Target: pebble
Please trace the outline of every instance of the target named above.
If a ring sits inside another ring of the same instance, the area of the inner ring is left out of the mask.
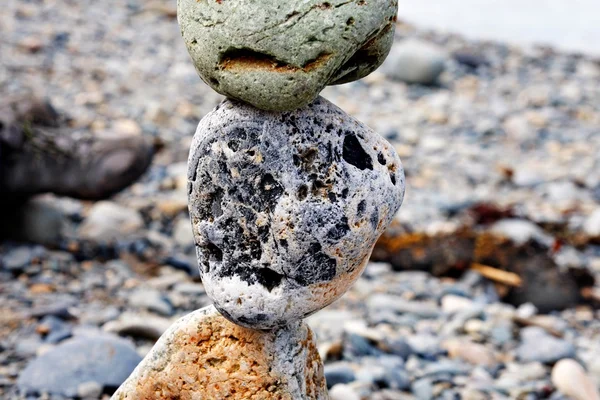
[[[440,343],[440,339],[436,336],[429,334],[419,334],[415,335],[409,336],[405,339],[414,352],[422,356],[431,358],[435,358],[441,352]]]
[[[308,316],[339,298],[356,280],[366,266],[373,244],[385,229],[402,203],[404,191],[404,175],[400,160],[388,142],[323,98],[319,98],[306,108],[286,113],[265,112],[228,99],[201,121],[190,150],[190,206],[203,282],[208,295],[225,317],[243,326],[266,329]]]
[[[388,58],[382,67],[382,70],[390,79],[410,83],[429,85],[436,83],[441,74],[444,70],[447,59],[446,53],[437,46],[431,43],[416,39],[407,39],[394,44]]]
[[[21,358],[27,358],[35,355],[39,349],[43,344],[39,337],[35,336],[37,337],[32,337],[22,338],[18,341],[14,349],[17,356]]]
[[[383,62],[393,41],[394,23],[398,5],[396,0],[374,0],[364,3],[335,0],[323,3],[317,0],[311,0],[300,2],[272,3],[266,0],[240,4],[228,2],[199,2],[195,0],[183,0],[178,3],[179,22],[185,43],[200,76],[214,90],[228,97],[247,102],[258,108],[268,110],[292,110],[306,105],[314,100],[325,86],[329,84],[349,82],[366,76]]]
[[[101,397],[103,391],[103,387],[98,382],[92,381],[84,382],[78,385],[77,390],[77,395],[82,399],[97,399]]]
[[[454,313],[471,310],[476,307],[475,303],[470,299],[465,297],[454,295],[449,295],[444,296],[441,300],[442,311],[453,314]]]
[[[536,327],[529,327],[521,330],[521,335],[522,341],[521,345],[517,348],[516,353],[520,361],[525,362],[530,362],[553,363],[565,358],[571,358],[575,357],[575,346],[570,342],[560,339],[548,335],[544,329]]]
[[[143,308],[164,316],[170,316],[174,313],[173,307],[167,299],[157,290],[146,288],[140,288],[131,293],[128,297],[129,305],[136,308]]]
[[[464,51],[454,52],[452,56],[459,63],[467,67],[472,69],[476,69],[482,66],[489,66],[489,62],[483,57],[479,55]]]
[[[9,234],[12,239],[28,242],[42,244],[50,246],[57,246],[64,235],[67,225],[65,220],[65,216],[57,206],[41,196],[28,201],[20,207],[12,210],[11,215],[7,217],[5,223],[12,225]],[[4,230],[0,227],[0,231]]]
[[[279,398],[323,400],[327,398],[325,379],[312,332],[307,326],[297,322],[286,327],[270,331],[250,330],[231,323],[220,315],[213,305],[191,313],[175,322],[150,351],[134,372],[114,395],[114,399],[126,399],[135,394],[136,398],[189,398],[199,393],[210,399],[225,398],[234,400],[251,398],[270,399],[276,394]],[[227,379],[235,373],[236,379]],[[205,366],[199,369],[198,365]]]
[[[1,242],[0,259],[16,248],[27,247],[35,260],[13,274],[0,265],[1,310],[0,315],[0,398],[19,399],[15,380],[37,353],[51,348],[35,330],[44,315],[56,315],[72,327],[74,336],[95,334],[109,321],[125,322],[131,311],[126,295],[158,274],[181,272],[174,282],[159,282],[157,289],[170,300],[178,316],[205,305],[208,297],[175,291],[178,282],[200,281],[193,247],[184,248],[173,240],[173,225],[187,214],[187,155],[197,121],[223,99],[199,79],[172,18],[159,11],[147,11],[154,2],[108,0],[104,2],[5,2],[3,14],[0,78],[6,97],[26,86],[40,87],[60,110],[70,113],[74,130],[113,130],[115,120],[135,120],[143,131],[165,145],[144,177],[110,201],[142,214],[146,227],[131,234],[145,243],[158,243],[158,234],[172,243],[160,247],[160,253],[143,260],[95,242],[90,248],[75,235],[94,203],[45,195],[43,200],[63,214],[58,221],[70,242],[56,245],[61,249],[75,240],[77,246],[38,255],[34,246]],[[356,83],[326,87],[322,95],[387,137],[408,167],[409,196],[393,228],[416,234],[445,232],[451,235],[459,225],[471,228],[473,204],[495,204],[508,212],[474,227],[476,234],[511,216],[543,228],[545,233],[578,244],[581,272],[592,272],[600,282],[600,259],[594,239],[584,231],[585,223],[597,209],[600,198],[600,169],[595,161],[600,150],[599,66],[590,56],[564,53],[546,48],[530,50],[500,43],[471,41],[458,36],[418,30],[405,23],[397,25],[397,41],[413,36],[442,45],[451,54],[461,50],[484,57],[491,65],[472,71],[450,60],[437,86],[405,85],[376,72]],[[586,306],[551,313],[553,320],[538,322],[539,314],[514,323],[514,307],[501,303],[501,290],[494,295],[485,279],[436,278],[426,273],[421,280],[407,278],[404,272],[378,272],[372,276],[366,273],[342,299],[310,317],[320,345],[329,344],[326,362],[347,362],[357,372],[392,351],[385,346],[391,339],[429,334],[443,341],[457,337],[481,344],[495,351],[501,363],[489,368],[488,378],[481,378],[483,368],[455,359],[451,360],[471,371],[471,375],[429,375],[436,398],[468,398],[470,387],[477,398],[566,399],[551,383],[551,367],[540,363],[523,363],[516,355],[522,324],[533,323],[576,345],[578,360],[595,380],[600,378],[600,344],[595,338],[600,329],[596,311]],[[344,360],[344,324],[348,320],[362,321],[381,336],[369,344],[383,353]],[[436,317],[365,306],[369,297],[385,294],[438,309]],[[466,321],[442,311],[439,301],[446,294],[462,295],[484,306],[482,313]],[[429,365],[449,360],[445,350],[423,356],[411,350],[403,369],[413,382],[422,378]],[[383,400],[414,399],[414,394],[355,381],[348,385],[363,399]],[[152,335],[132,334],[139,354],[145,354],[164,330],[156,328]],[[30,211],[26,213],[37,233],[54,236],[58,230]],[[32,56],[17,45],[26,36],[43,37],[44,47]],[[505,122],[515,115],[522,131],[506,131]],[[28,289],[37,285],[55,288],[52,293],[31,293]],[[170,319],[139,311],[139,318],[160,318],[168,327]],[[443,239],[439,246],[445,251],[454,251],[453,243]],[[548,189],[548,182],[573,182]],[[425,246],[422,254],[428,256],[436,246]],[[104,256],[120,258],[104,263]],[[544,281],[544,274],[537,274],[536,281]],[[560,191],[569,191],[563,202]],[[461,290],[446,290],[458,284]]]
[[[38,326],[38,331],[43,330],[46,334],[44,341],[51,344],[56,344],[72,336],[72,330],[70,326],[60,319],[54,316],[49,315],[43,318]]]
[[[449,358],[456,358],[461,359],[469,363],[474,365],[493,366],[497,362],[494,353],[486,347],[480,344],[465,340],[455,339],[451,339],[446,341],[442,344],[442,348],[447,349]]]
[[[172,322],[171,320],[153,315],[138,314],[130,312],[126,312],[120,315],[118,320],[106,322],[103,326],[103,330],[109,332],[117,334],[121,336],[131,336],[137,338],[144,338],[153,340],[157,340],[168,328]]]
[[[361,398],[350,386],[343,384],[336,384],[329,392],[329,396],[330,400],[361,400]]]
[[[348,363],[342,362],[337,363],[332,363],[325,365],[324,372],[328,388],[331,388],[336,385],[341,384],[345,384],[350,383],[356,380],[355,372]]]
[[[588,218],[585,222],[583,228],[585,234],[592,238],[600,238],[600,208],[594,211]]]
[[[406,341],[404,338],[399,337],[395,338],[389,339],[385,341],[385,347],[386,351],[390,353],[398,356],[405,360],[407,360],[409,356],[413,354],[414,352],[412,348]]]
[[[130,119],[118,119],[113,124],[113,128],[116,134],[127,136],[138,136],[142,134],[142,129],[138,123],[134,120]]]
[[[587,374],[581,365],[577,361],[570,359],[563,359],[556,363],[552,370],[551,377],[553,385],[562,393],[576,400],[600,400],[600,393],[595,383]]]
[[[18,247],[7,252],[3,255],[1,259],[3,268],[9,271],[17,273],[23,270],[32,260],[32,253],[30,248],[24,246]]]
[[[71,397],[77,396],[80,383],[95,382],[104,388],[111,388],[118,387],[129,375],[141,360],[131,343],[117,337],[107,336],[95,336],[97,337],[77,338],[68,340],[34,360],[20,373],[17,383],[20,390],[25,394],[32,394],[47,393]]]
[[[422,400],[429,400],[433,399],[434,392],[433,383],[430,379],[424,378],[415,381],[411,386],[411,390],[417,399]]]
[[[490,233],[510,239],[517,245],[523,245],[529,241],[534,240],[546,246],[551,246],[555,239],[546,233],[537,225],[527,220],[509,219],[505,219],[495,223],[490,229]]]
[[[173,229],[173,238],[177,244],[185,248],[189,247],[194,245],[194,238],[190,221],[188,217],[184,217],[178,219],[175,223]]]
[[[191,282],[182,282],[175,285],[173,289],[174,292],[186,295],[196,296],[200,296],[206,293],[203,285]]]
[[[90,210],[87,217],[79,228],[79,235],[83,238],[99,242],[109,242],[126,239],[144,227],[144,222],[140,214],[136,211],[115,203],[107,201],[96,202]]]
[[[440,311],[435,303],[431,302],[408,301],[399,296],[384,294],[375,294],[367,299],[367,307],[373,311],[377,310],[386,309],[392,310],[398,313],[412,314],[422,318],[436,318],[440,315]]]

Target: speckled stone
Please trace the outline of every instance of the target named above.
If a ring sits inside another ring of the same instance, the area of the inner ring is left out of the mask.
[[[241,102],[226,100],[200,122],[192,143],[189,161],[189,205],[203,282],[207,293],[224,316],[243,326],[266,329],[305,317],[335,301],[354,283],[364,269],[376,240],[392,220],[403,199],[405,181],[401,163],[392,146],[380,136],[323,98],[319,98],[307,107],[290,112],[272,112],[260,110]]]
[[[292,110],[312,102],[326,85],[348,82],[362,78],[377,68],[386,57],[392,44],[397,8],[397,0],[256,0],[252,1],[232,0],[178,0],[178,18],[185,43],[201,78],[216,91],[226,96],[244,101],[264,110]]]
[[[113,400],[205,399],[252,400],[328,400],[323,371],[323,366],[318,354],[312,332],[308,326],[299,322],[283,328],[267,332],[248,329],[233,324],[221,316],[213,306],[191,313],[175,322],[156,344],[134,371],[113,396]]]

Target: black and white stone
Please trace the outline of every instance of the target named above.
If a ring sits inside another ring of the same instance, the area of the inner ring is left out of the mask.
[[[403,199],[405,183],[402,165],[392,146],[376,133],[320,96],[306,107],[290,112],[273,112],[260,110],[241,102],[226,100],[200,122],[191,147],[189,161],[189,206],[203,282],[217,309],[230,320],[243,326],[266,329],[300,319],[328,305],[341,296],[360,275],[366,264],[376,240],[392,220]]]

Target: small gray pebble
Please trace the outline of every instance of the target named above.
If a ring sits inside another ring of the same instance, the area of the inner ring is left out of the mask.
[[[523,342],[516,350],[519,360],[523,362],[530,362],[553,363],[564,358],[574,358],[576,355],[576,350],[574,344],[565,340],[553,337],[547,334],[540,328],[535,327],[533,328],[527,328],[523,329],[522,334]]]
[[[337,384],[344,384],[353,382],[356,378],[354,371],[349,364],[345,363],[333,363],[331,364],[326,364],[324,368],[324,372],[328,388],[330,388]]]
[[[447,57],[443,50],[432,44],[421,40],[413,39],[407,39],[398,43],[394,44],[388,58],[382,67],[382,71],[391,79],[411,83],[423,84],[427,85],[434,84],[444,70]]]

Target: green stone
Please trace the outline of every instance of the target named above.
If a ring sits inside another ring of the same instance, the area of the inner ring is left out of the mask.
[[[311,103],[326,85],[350,82],[366,76],[378,67],[386,57],[392,44],[398,0],[286,0],[178,0],[178,18],[185,43],[201,78],[216,91],[226,96],[244,101],[264,110],[292,110]]]

